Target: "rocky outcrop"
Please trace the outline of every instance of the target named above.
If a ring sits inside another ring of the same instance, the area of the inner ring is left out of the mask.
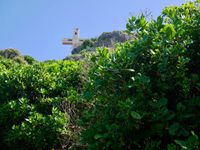
[[[81,51],[85,50],[86,51],[95,51],[97,47],[106,47],[110,48],[115,47],[113,46],[117,43],[122,43],[126,41],[128,41],[134,38],[134,37],[129,35],[126,33],[122,31],[115,31],[111,32],[105,32],[101,34],[98,38],[94,38],[89,40],[84,41],[83,44],[78,47],[73,49],[72,52],[72,54],[76,54],[81,53]]]
[[[105,32],[100,35],[97,40],[95,44],[95,47],[112,47],[117,43],[122,43],[131,39],[132,37],[126,34],[125,32],[121,31],[115,31],[111,32]]]
[[[21,55],[19,51],[15,49],[11,48],[6,48],[8,49],[0,50],[0,56],[3,58],[7,59],[11,59],[18,63],[25,64],[32,64],[36,62],[36,60],[30,56],[26,55],[25,56]]]
[[[7,59],[11,59],[15,57],[19,57],[20,55],[19,51],[15,49],[9,48],[11,49],[8,49],[0,50],[0,56],[1,56]]]

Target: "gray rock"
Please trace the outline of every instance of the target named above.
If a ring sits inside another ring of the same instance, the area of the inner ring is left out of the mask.
[[[94,39],[84,41],[83,44],[78,47],[73,49],[72,52],[72,54],[76,54],[80,53],[84,50],[85,51],[95,51],[97,47],[104,47],[113,48],[116,43],[122,43],[130,40],[134,38],[134,37],[129,35],[126,33],[122,31],[115,31],[111,32],[105,32],[101,34],[98,38],[92,38]]]
[[[81,59],[85,58],[85,56],[81,54],[73,54],[71,55],[66,57],[62,60],[72,60],[74,61],[83,60]]]
[[[98,38],[96,44],[95,42],[95,47],[115,47],[113,46],[117,43],[122,43],[131,39],[132,37],[121,31],[115,31],[111,32],[105,32],[101,34]]]
[[[4,56],[2,57],[9,59],[16,57],[20,57],[21,55],[18,50],[11,48],[7,48],[9,49],[0,50],[0,56]]]

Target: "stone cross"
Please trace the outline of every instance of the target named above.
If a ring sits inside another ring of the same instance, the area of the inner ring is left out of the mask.
[[[76,48],[81,45],[84,41],[85,40],[87,39],[80,39],[79,36],[79,29],[77,28],[76,27],[73,31],[73,38],[72,39],[70,38],[64,38],[62,42],[64,45],[72,45],[74,49],[75,48]]]

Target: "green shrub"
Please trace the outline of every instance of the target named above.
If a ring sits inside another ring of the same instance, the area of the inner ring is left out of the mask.
[[[66,61],[56,61],[41,63],[34,63],[33,65],[21,64],[16,63],[12,60],[8,60],[2,59],[0,65],[0,140],[0,147],[7,149],[48,149],[61,148],[65,144],[61,138],[64,137],[69,141],[65,147],[70,147],[75,141],[76,136],[74,136],[75,131],[70,128],[70,126],[75,126],[74,119],[77,117],[73,114],[76,109],[76,103],[79,103],[79,95],[81,87],[82,86],[80,68],[81,64],[80,62]]]
[[[31,102],[39,100],[40,98],[51,97],[56,97],[60,96],[64,97],[67,96],[67,92],[68,88],[72,87],[77,88],[81,86],[80,83],[78,68],[79,62],[65,61],[59,61],[61,62],[49,63],[37,63],[33,65],[14,65],[9,67],[6,71],[2,72],[1,71],[0,82],[0,98],[1,102],[0,103],[11,100],[23,97],[28,97],[28,98],[33,101]]]
[[[199,119],[200,115],[199,111],[200,105],[200,50],[200,4],[198,0],[197,2],[188,2],[179,7],[175,6],[165,8],[162,13],[156,20],[146,21],[144,15],[130,18],[127,24],[127,31],[131,34],[137,35],[137,38],[132,42],[119,45],[116,49],[114,54],[109,53],[107,49],[99,49],[98,56],[92,56],[93,65],[90,71],[84,94],[86,99],[85,103],[90,104],[84,113],[84,117],[81,121],[82,126],[87,129],[82,132],[82,142],[89,149],[144,149],[148,150],[161,149],[199,149],[199,142],[200,132],[199,127],[200,123]]]
[[[26,55],[24,56],[23,56],[25,61],[29,64],[31,65],[35,63],[36,62],[37,62],[33,57]]]
[[[9,145],[12,149],[14,144],[15,146],[16,144],[15,148],[22,149],[46,149],[59,148],[59,138],[62,134],[66,134],[67,130],[68,120],[65,114],[59,111],[57,108],[53,107],[52,109],[52,113],[51,115],[47,115],[45,116],[39,113],[35,112],[34,111],[30,112],[29,117],[24,120],[20,125],[14,125],[12,126],[12,130],[9,131],[7,136],[5,140]]]

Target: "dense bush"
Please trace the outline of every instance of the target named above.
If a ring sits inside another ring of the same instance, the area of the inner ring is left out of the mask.
[[[200,1],[188,2],[179,7],[174,6],[165,8],[160,16],[156,19],[148,22],[143,15],[130,18],[127,24],[127,31],[137,36],[135,40],[129,43],[118,45],[115,53],[109,53],[107,49],[99,49],[99,53],[91,58],[93,65],[90,71],[87,84],[85,86],[85,102],[90,104],[88,109],[84,112],[84,117],[81,121],[82,126],[87,129],[82,134],[82,142],[90,149],[147,149],[145,150],[164,149],[172,150],[179,149],[200,149],[198,137],[200,137],[200,110],[200,48]]]
[[[0,145],[1,149],[89,149],[99,150],[106,149],[113,150],[133,149],[150,150],[160,149],[173,150],[186,149],[193,150],[200,149],[199,141],[200,133],[200,60],[200,0],[193,2],[188,2],[179,7],[169,7],[165,8],[160,16],[155,20],[147,21],[143,15],[137,17],[131,17],[127,24],[127,31],[131,37],[137,37],[132,41],[117,45],[114,51],[110,52],[107,48],[99,49],[97,53],[89,53],[91,61],[57,61],[51,60],[43,62],[37,62],[31,57],[27,56],[21,57],[17,51],[10,50],[4,51],[0,51]],[[84,48],[93,47],[95,40],[93,41],[86,41]]]
[[[37,62],[33,57],[26,55],[24,56],[23,56],[25,61],[29,64],[31,65]]]
[[[71,115],[71,111],[74,111],[72,107],[64,107],[66,106],[75,104],[77,101],[78,93],[81,89],[80,62],[62,61],[40,63],[36,63],[33,65],[25,65],[16,63],[12,60],[1,59],[0,66],[0,140],[0,147],[7,149],[46,149],[59,148],[62,146],[61,137],[68,137],[68,147],[72,146],[73,136],[70,127],[72,119]]]

